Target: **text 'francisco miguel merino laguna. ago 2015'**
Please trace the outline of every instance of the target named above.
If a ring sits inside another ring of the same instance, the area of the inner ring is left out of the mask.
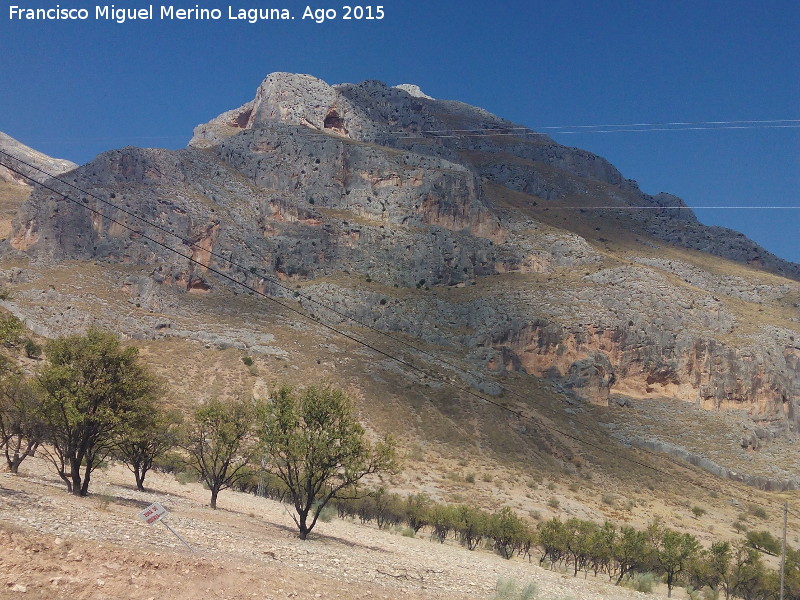
[[[49,21],[53,20],[76,21],[94,20],[115,22],[120,24],[130,21],[164,20],[173,21],[215,21],[224,19],[252,23],[262,21],[291,20],[295,18],[287,8],[239,8],[229,4],[226,9],[214,8],[201,8],[198,4],[193,8],[180,8],[170,5],[161,5],[156,8],[152,5],[139,8],[123,8],[112,5],[96,5],[93,9],[81,8],[65,8],[57,4],[50,8],[27,8],[13,5],[9,6],[9,19],[16,21],[28,21],[32,20]],[[339,19],[344,20],[382,20],[385,15],[383,6],[342,6],[339,10],[331,8],[315,8],[307,5],[300,20],[318,23]]]

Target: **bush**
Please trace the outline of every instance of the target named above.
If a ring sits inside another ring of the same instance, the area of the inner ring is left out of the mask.
[[[252,357],[248,356],[244,356],[243,358],[242,356],[242,362],[243,362],[245,366],[250,367],[253,365],[253,361]]]
[[[560,505],[560,503],[558,499],[554,497],[551,497],[548,501],[548,506],[554,509],[558,509]]]
[[[646,572],[642,573],[635,573],[628,579],[623,582],[623,585],[639,592],[648,593],[652,593],[655,586],[660,580],[658,576],[651,572]]]
[[[519,585],[514,579],[501,578],[496,582],[495,593],[491,600],[533,600],[537,594],[537,589],[535,583],[529,583],[520,589]]]
[[[24,343],[24,352],[28,358],[37,359],[41,357],[42,353],[42,347],[31,339],[27,338]]]
[[[195,483],[199,481],[199,478],[196,472],[192,471],[180,471],[175,473],[175,477],[176,481],[182,485],[186,485],[188,483]]]
[[[617,501],[617,496],[611,493],[602,493],[601,501],[605,504],[611,506],[615,506]]]
[[[337,515],[337,511],[336,507],[330,504],[323,507],[319,514],[318,520],[327,523],[332,521]]]
[[[770,555],[777,556],[781,554],[781,542],[770,533],[767,531],[751,531],[746,534],[747,544],[755,549]]]
[[[766,520],[768,517],[766,510],[762,507],[754,504],[748,504],[748,512],[759,519]]]
[[[697,519],[706,514],[706,510],[703,508],[699,506],[693,506],[691,510],[691,511]]]

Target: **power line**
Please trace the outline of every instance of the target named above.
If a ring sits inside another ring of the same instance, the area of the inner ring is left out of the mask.
[[[591,133],[595,134],[628,133],[682,131],[723,130],[777,129],[791,129],[800,128],[800,125],[744,125],[742,126],[698,127],[691,127],[671,128],[667,127],[647,128],[603,129],[570,130],[550,131],[552,132],[521,131],[517,133],[507,133],[502,129],[492,133],[493,129],[489,129],[479,133],[453,133],[444,129],[441,133],[435,132],[430,132],[414,136],[408,135],[396,138],[400,140],[424,139],[423,134],[435,139],[478,137],[512,137],[535,136],[566,135]]]
[[[773,206],[741,205],[733,205],[669,206],[648,205],[640,206],[598,206],[584,205],[582,206],[533,206],[525,207],[531,210],[639,210],[711,210],[715,209],[728,210],[754,210],[769,209],[767,210],[789,209],[793,210],[800,209],[800,205],[777,205]]]
[[[0,162],[1,165],[69,201],[185,259],[297,315],[426,377],[439,382],[523,420],[589,447],[668,477],[667,471],[623,455],[527,415],[521,410],[515,410],[480,394],[469,387],[457,384],[446,378],[381,349],[339,328],[324,322],[318,318],[277,299],[218,269],[178,250],[117,219],[105,215],[97,209],[89,206],[83,201],[79,201],[45,183],[40,182],[30,175],[10,165]],[[74,189],[140,221],[144,224],[175,237],[190,248],[200,248],[196,244],[161,226],[77,186],[62,180],[0,149],[1,154]],[[308,295],[302,297],[329,311],[416,351],[431,357],[439,363],[451,367],[459,373],[475,377],[481,381],[486,381],[482,376],[454,364],[412,344],[360,321],[330,307]],[[688,468],[685,463],[674,460],[667,455],[654,453],[645,448],[637,448],[654,459],[659,459],[681,468]],[[224,261],[248,277],[248,270],[223,256],[204,250],[211,255]],[[693,479],[689,479],[689,483],[716,494],[716,490]],[[500,386],[512,396],[526,402],[530,399],[515,391]],[[276,280],[265,276],[261,279],[267,279],[284,289],[297,293]],[[598,429],[603,435],[617,443],[621,442],[603,430]],[[541,406],[556,415],[562,413],[548,406]],[[573,420],[585,426],[591,425],[575,417]]]
[[[48,184],[39,182],[29,175],[0,161],[0,164],[39,185],[61,196],[65,199],[147,240],[252,292],[274,303],[343,337],[425,376],[438,381],[520,418],[535,422],[531,418],[526,416],[520,411],[516,411],[483,396],[467,387],[458,385],[447,379],[437,375],[394,355],[382,350],[312,316],[256,289],[249,285],[162,242],[112,217],[106,216],[100,211],[57,190]],[[606,453],[615,454],[611,451],[557,428],[543,423],[534,423],[570,439]],[[131,215],[145,223],[173,235],[177,235],[136,215]],[[630,459],[625,459],[640,466],[658,471],[655,467]],[[0,154],[4,154],[38,170],[43,171],[0,150]],[[112,203],[105,202],[127,214],[129,212]],[[225,258],[224,260],[238,269],[243,268]],[[52,178],[79,190],[75,185]],[[198,247],[186,240],[181,240],[191,246]],[[88,196],[97,197],[82,189]],[[401,341],[392,336],[388,336],[395,341]]]
[[[800,119],[766,119],[762,120],[692,121],[584,125],[538,126],[516,126],[506,127],[499,125],[495,127],[464,129],[435,129],[415,131],[401,130],[379,132],[379,135],[398,136],[398,139],[418,139],[422,135],[440,138],[475,137],[568,135],[591,133],[646,132],[715,130],[738,129],[789,129],[800,128]],[[51,138],[33,137],[27,141],[73,143],[137,140],[167,140],[186,139],[186,135],[158,136],[133,136]],[[546,132],[540,130],[552,130]]]

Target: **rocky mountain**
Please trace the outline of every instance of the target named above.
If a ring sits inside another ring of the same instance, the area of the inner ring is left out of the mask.
[[[430,98],[415,86],[390,87],[377,81],[332,86],[312,76],[274,73],[261,82],[254,99],[197,127],[188,147],[178,151],[126,148],[105,153],[66,176],[83,194],[65,189],[76,202],[44,189],[37,190],[18,212],[4,255],[35,269],[91,261],[121,270],[117,286],[137,305],[159,316],[146,319],[109,318],[117,327],[136,337],[155,338],[175,334],[169,322],[183,293],[220,300],[236,279],[270,296],[301,300],[303,308],[324,322],[341,323],[343,316],[463,360],[476,374],[458,376],[483,393],[501,395],[503,375],[549,379],[565,396],[607,406],[615,398],[676,398],[711,411],[738,411],[748,417],[748,432],[790,433],[800,425],[800,266],[776,257],[737,232],[702,225],[680,199],[668,194],[647,195],[602,157],[554,141],[473,106]],[[82,324],[18,304],[17,311],[48,333]],[[747,433],[741,445],[753,450],[765,436]],[[251,349],[255,343],[227,334],[227,342]]]
[[[52,158],[25,145],[4,133],[0,131],[0,151],[7,153],[31,166],[20,165],[26,173],[40,180],[45,178],[42,172],[48,173],[55,176],[60,175],[77,167],[77,165],[68,160]],[[0,165],[0,181],[30,187],[30,180]]]

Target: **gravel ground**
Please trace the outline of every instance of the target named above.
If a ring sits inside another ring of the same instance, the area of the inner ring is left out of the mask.
[[[522,586],[533,581],[539,600],[619,600],[646,597],[640,593],[615,587],[602,578],[580,579],[543,569],[522,559],[505,560],[487,551],[470,552],[457,545],[434,543],[423,532],[416,539],[339,519],[319,524],[308,542],[297,539],[288,511],[282,504],[230,491],[220,494],[218,511],[208,508],[208,493],[197,484],[182,485],[169,476],[149,474],[147,484],[151,492],[141,493],[131,488],[132,476],[123,467],[113,466],[95,475],[91,497],[80,499],[67,494],[62,483],[47,471],[45,462],[30,458],[23,466],[23,475],[0,474],[0,598],[85,599],[195,599],[212,593],[215,598],[311,599],[320,598],[380,598],[491,599],[498,579],[512,579]],[[137,519],[137,513],[155,500],[171,511],[167,521],[196,550],[193,554],[163,526],[148,526]]]

